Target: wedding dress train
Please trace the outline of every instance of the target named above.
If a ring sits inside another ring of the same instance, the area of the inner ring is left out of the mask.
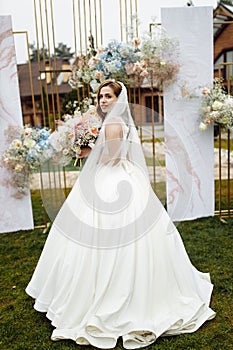
[[[212,290],[209,274],[200,272],[193,266],[189,259],[180,236],[161,203],[154,194],[155,214],[159,212],[159,217],[147,233],[131,242],[118,247],[104,248],[94,248],[79,244],[56,229],[56,221],[61,218],[66,224],[69,231],[69,223],[72,219],[72,209],[79,211],[82,216],[89,215],[85,202],[80,201],[79,186],[78,180],[67,200],[70,210],[64,214],[61,210],[52,227],[36,269],[26,291],[30,295],[36,299],[34,308],[39,311],[45,312],[55,328],[52,335],[52,340],[65,339],[72,339],[78,344],[91,344],[101,349],[114,348],[119,337],[123,337],[123,345],[127,350],[146,346],[152,343],[160,336],[194,332],[207,320],[214,317],[214,313],[209,307]],[[104,170],[100,175],[102,186],[98,189],[109,198],[115,198],[114,177],[119,181],[119,176],[130,181],[136,192],[133,202],[135,219],[143,204],[143,200],[145,192],[144,185],[138,181],[137,171],[127,172],[121,163],[111,176],[107,172],[105,181]],[[92,216],[93,223],[104,224],[105,218],[99,213]],[[110,225],[124,225],[125,216],[120,219],[114,220]],[[132,208],[129,208],[127,222],[132,215]]]

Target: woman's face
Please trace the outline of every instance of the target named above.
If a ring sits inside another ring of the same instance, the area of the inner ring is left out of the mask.
[[[111,87],[107,86],[106,86],[102,88],[101,89],[99,95],[99,105],[103,113],[106,113],[110,111],[113,105],[116,101],[117,100],[117,96],[115,95],[113,90]]]

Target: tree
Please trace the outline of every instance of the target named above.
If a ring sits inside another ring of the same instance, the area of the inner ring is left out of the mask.
[[[66,45],[66,44],[59,42],[56,48],[55,49],[56,57],[59,58],[68,59],[72,57],[73,56],[73,52],[71,52],[71,48]],[[35,43],[29,45],[30,53],[30,61],[37,61],[38,57],[38,50],[35,45]],[[49,53],[47,48],[46,47],[44,48],[40,48],[39,50],[39,54],[40,60],[47,59],[49,58]],[[50,54],[50,58],[54,58],[54,54]]]
[[[59,42],[57,47],[55,49],[57,59],[58,58],[69,58],[73,57],[73,52],[71,52],[71,48],[67,46],[67,45],[60,42]]]
[[[38,59],[38,51],[35,45],[35,43],[31,44],[29,44],[30,54],[30,61],[37,61]],[[39,56],[40,60],[47,59],[48,59],[48,52],[47,48],[42,49],[41,47],[39,50]]]
[[[222,5],[220,4],[224,5],[228,5],[233,6],[233,0],[219,0],[218,3],[218,5]]]

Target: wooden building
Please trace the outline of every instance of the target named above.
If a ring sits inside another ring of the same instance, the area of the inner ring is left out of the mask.
[[[56,61],[46,62],[45,64],[32,61],[33,62],[18,65],[18,72],[20,93],[22,110],[24,124],[36,125],[41,126],[45,124],[45,119],[49,116],[53,118],[54,109],[58,113],[61,107],[62,101],[67,92],[71,91],[71,87],[67,84],[68,80],[70,68],[70,64],[68,60],[56,59]]]

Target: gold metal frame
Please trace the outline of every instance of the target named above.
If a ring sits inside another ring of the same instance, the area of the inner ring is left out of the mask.
[[[218,156],[219,166],[219,174],[218,189],[217,187],[218,193],[218,199],[219,203],[218,208],[214,213],[222,218],[233,217],[233,212],[232,203],[231,203],[233,196],[233,176],[231,179],[231,169],[232,165],[230,155],[231,151],[233,151],[233,147],[231,145],[232,138],[229,129],[227,132],[227,177],[225,181],[222,177],[222,169],[223,171],[222,162],[222,129],[219,125],[219,133],[218,140],[219,152]],[[227,70],[226,75],[226,85],[227,91],[229,94],[232,87],[233,89],[233,81],[230,74],[230,68],[233,68],[233,62],[223,62],[218,64],[218,74],[219,78],[222,78],[222,68]],[[225,209],[223,206],[223,202],[226,202],[227,207]],[[233,21],[229,22],[233,24]],[[226,181],[226,187],[224,185]]]

